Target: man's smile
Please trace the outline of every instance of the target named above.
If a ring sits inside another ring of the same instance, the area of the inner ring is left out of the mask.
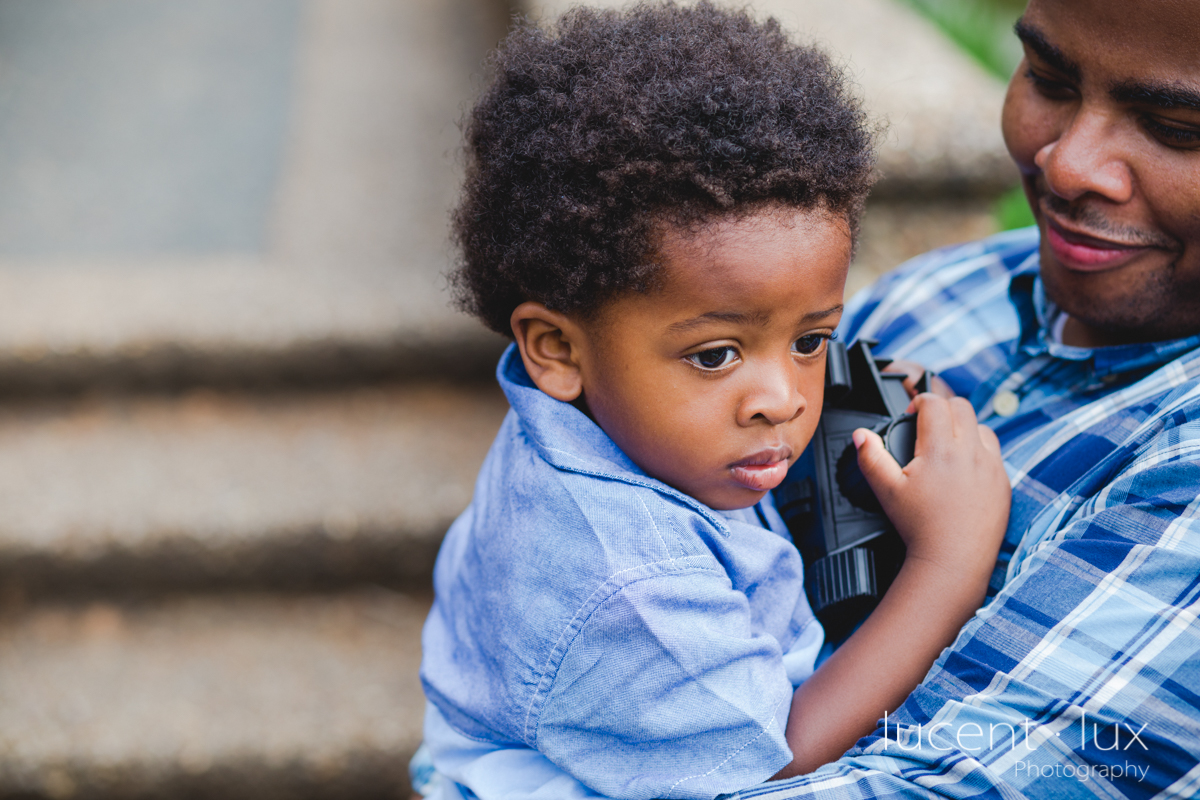
[[[1101,238],[1067,229],[1047,215],[1047,241],[1056,260],[1066,268],[1077,271],[1102,271],[1123,266],[1152,248],[1140,245],[1132,245]]]
[[[1053,196],[1043,193],[1039,203],[1041,215],[1046,223],[1046,241],[1056,260],[1067,269],[1080,272],[1098,272],[1122,267],[1150,251],[1175,252],[1178,248],[1165,237],[1133,229],[1121,228],[1108,222],[1097,209],[1074,207]]]

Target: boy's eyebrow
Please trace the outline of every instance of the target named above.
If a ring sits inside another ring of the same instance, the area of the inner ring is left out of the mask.
[[[760,313],[752,313],[712,311],[688,319],[673,323],[667,329],[671,332],[684,332],[711,322],[725,322],[733,324],[750,325],[762,325],[766,323],[767,315]]]
[[[1015,24],[1013,29],[1018,38],[1043,61],[1056,70],[1072,80],[1079,81],[1081,77],[1081,70],[1079,64],[1070,58],[1060,49],[1052,44],[1041,31],[1021,17]]]
[[[668,331],[673,333],[684,332],[711,322],[724,322],[734,324],[763,326],[769,321],[768,315],[760,312],[734,312],[712,311],[688,319],[673,323],[668,327]],[[827,309],[811,312],[803,316],[800,321],[806,323],[821,320],[843,310],[843,303]]]

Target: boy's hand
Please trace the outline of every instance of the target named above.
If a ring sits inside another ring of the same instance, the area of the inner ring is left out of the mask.
[[[888,452],[879,436],[862,428],[854,433],[860,468],[883,508],[907,545],[909,559],[924,560],[966,580],[976,580],[991,573],[1008,518],[1011,490],[1001,457],[999,441],[993,431],[977,422],[974,410],[964,398],[944,398],[927,392],[916,397],[909,409],[917,412],[917,437],[914,459],[902,469]]]
[[[888,366],[884,368],[882,372],[906,374],[906,377],[902,383],[910,398],[915,398],[918,393],[916,387],[917,383],[927,370],[921,365],[912,361],[898,359],[892,361]],[[934,375],[929,383],[929,391],[940,396],[948,399],[956,396],[955,392],[940,376]]]
[[[926,393],[917,396],[909,408],[918,412],[915,457],[902,469],[877,435],[862,428],[854,432],[860,469],[908,547],[905,562],[877,608],[816,672],[796,690],[787,727],[787,740],[796,757],[776,778],[802,774],[838,757],[860,737],[872,731],[886,710],[896,710],[982,603],[1007,522],[1011,492],[994,432],[979,424],[968,401]]]

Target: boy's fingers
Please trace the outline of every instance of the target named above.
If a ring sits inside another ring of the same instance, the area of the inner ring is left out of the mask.
[[[883,489],[893,486],[904,478],[903,471],[897,461],[887,450],[881,438],[875,433],[866,429],[858,429],[853,432],[853,440],[856,446],[859,467],[868,483],[877,494]]]
[[[910,398],[917,396],[916,385],[926,369],[918,363],[901,359],[895,359],[882,370],[891,373],[900,373],[906,375],[902,383]]]
[[[955,436],[967,436],[978,427],[977,417],[973,408],[969,402],[963,398],[954,397],[948,401],[954,428]]]
[[[921,378],[925,374],[926,370],[921,364],[903,359],[895,359],[883,369],[884,372],[905,374],[903,385],[911,399],[917,396],[916,385]],[[928,390],[933,393],[948,399],[955,396],[954,392],[945,381],[935,375],[929,383]]]
[[[915,398],[911,406],[917,417],[917,433],[915,455],[930,454],[939,443],[941,438],[952,433],[953,424],[948,400],[928,393],[923,393]]]
[[[929,383],[929,390],[933,393],[945,398],[949,399],[957,396],[952,388],[939,376],[935,375]]]
[[[985,425],[977,425],[978,431],[981,442],[984,448],[997,456],[1001,455],[1001,447],[997,436],[993,430]]]

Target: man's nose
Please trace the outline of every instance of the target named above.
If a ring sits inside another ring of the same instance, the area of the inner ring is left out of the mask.
[[[1122,148],[1115,121],[1102,111],[1090,109],[1084,104],[1072,115],[1058,137],[1041,148],[1035,156],[1035,165],[1040,168],[1050,191],[1062,198],[1072,201],[1091,193],[1115,203],[1129,202],[1133,194],[1133,175]]]
[[[799,366],[790,358],[785,362],[762,364],[750,377],[750,385],[738,410],[738,423],[743,426],[749,426],[764,421],[774,425],[786,423],[802,413],[807,408],[807,401],[801,390]]]

